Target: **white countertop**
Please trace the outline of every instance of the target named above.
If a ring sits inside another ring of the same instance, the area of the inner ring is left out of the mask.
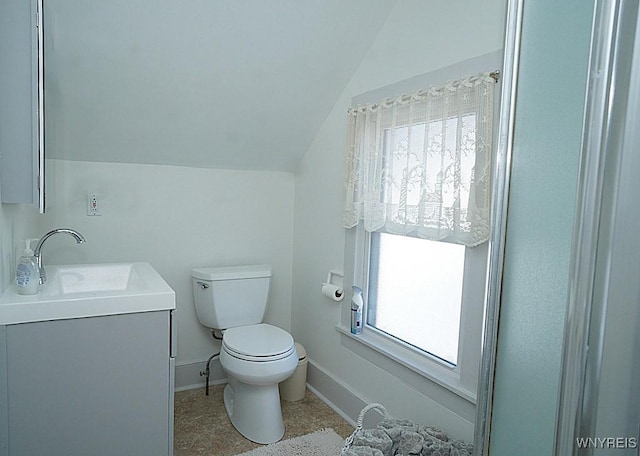
[[[48,280],[41,286],[38,294],[25,296],[17,294],[17,285],[13,284],[0,296],[0,325],[4,325],[51,320],[69,319],[175,309],[175,293],[153,267],[148,262],[138,263],[113,263],[78,265],[45,266]]]

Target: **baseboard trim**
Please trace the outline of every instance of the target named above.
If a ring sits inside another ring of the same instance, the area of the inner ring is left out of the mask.
[[[205,371],[207,359],[201,360],[194,360],[176,363],[175,372],[175,392],[183,391],[205,387],[205,377],[200,375],[200,372]],[[226,374],[223,371],[218,359],[213,359],[210,364],[210,374],[209,385],[215,385],[227,382]]]
[[[333,377],[327,370],[316,364],[313,360],[309,360],[308,368],[307,387],[331,408],[348,422],[355,427],[359,413],[368,403],[353,392],[349,387]],[[364,427],[373,428],[383,418],[375,409],[365,416]]]
[[[345,412],[338,407],[331,401],[325,397],[325,396],[312,386],[307,383],[307,389],[317,396],[321,401],[331,408],[334,412],[340,416],[347,422],[356,428],[356,421],[351,418],[345,414]]]

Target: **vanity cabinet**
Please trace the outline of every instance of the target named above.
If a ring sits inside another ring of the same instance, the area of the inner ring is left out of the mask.
[[[131,455],[142,456],[171,455],[173,451],[173,411],[174,367],[172,353],[172,311],[149,312],[26,323],[0,326],[0,456],[42,455],[54,456],[83,455]]]
[[[2,203],[27,203],[37,205],[44,213],[44,45],[42,21],[42,0],[1,0],[0,5],[0,195]]]

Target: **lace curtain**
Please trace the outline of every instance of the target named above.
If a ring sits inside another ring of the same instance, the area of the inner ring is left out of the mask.
[[[471,246],[476,246],[488,240],[490,219],[490,182],[492,139],[494,80],[487,72],[446,84],[372,105],[349,109],[348,145],[346,156],[346,191],[343,224],[346,229],[362,223],[367,231],[379,231]]]

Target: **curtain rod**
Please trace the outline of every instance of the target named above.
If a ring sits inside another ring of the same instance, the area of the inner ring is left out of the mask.
[[[364,105],[352,106],[347,109],[348,115],[357,115],[358,112],[362,113],[368,110],[372,111],[382,107],[388,107],[390,103],[403,100],[407,101],[412,98],[413,95],[418,95],[423,96],[428,90],[420,90],[422,91],[417,92],[412,95],[403,94],[395,98],[386,98],[380,102]],[[481,75],[487,75],[494,80],[496,84],[500,78],[500,70],[496,70],[488,73],[486,71],[477,76],[470,76],[466,78],[477,78]],[[460,81],[450,81],[449,84],[454,84]],[[438,89],[437,87],[433,87],[429,90]],[[439,89],[444,89],[444,86]]]

